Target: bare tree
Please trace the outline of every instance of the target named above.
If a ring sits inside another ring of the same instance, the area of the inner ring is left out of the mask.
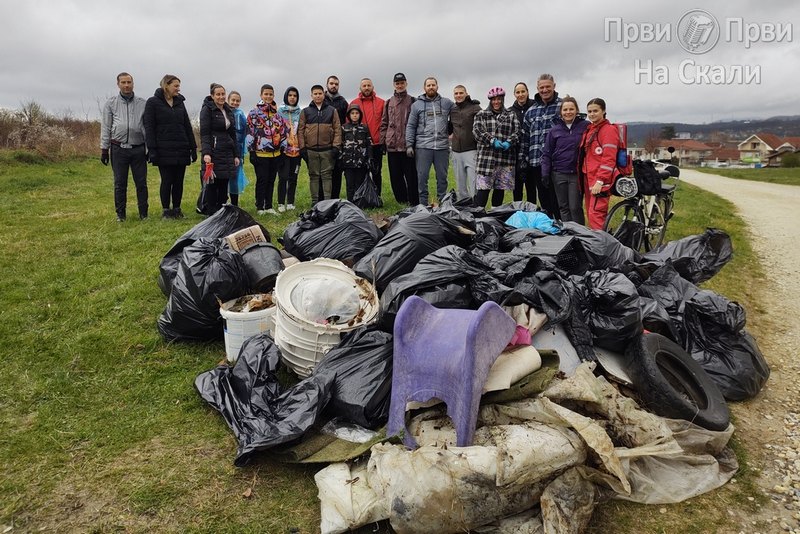
[[[661,140],[656,130],[651,130],[647,135],[644,141],[644,147],[647,153],[652,156],[655,156],[657,150],[660,144]]]

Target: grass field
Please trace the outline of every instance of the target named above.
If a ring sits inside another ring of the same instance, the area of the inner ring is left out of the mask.
[[[198,190],[198,166],[188,170],[184,206],[186,221],[159,220],[158,171],[149,169],[151,220],[136,220],[133,187],[129,186],[129,220],[123,224],[114,221],[111,171],[93,159],[43,164],[36,159],[0,152],[0,242],[5,252],[0,259],[0,335],[3,359],[0,384],[0,531],[13,526],[13,532],[145,532],[317,532],[320,512],[313,478],[316,468],[279,464],[266,458],[241,470],[232,466],[236,443],[220,416],[203,403],[192,386],[195,377],[224,359],[224,344],[165,344],[154,325],[166,302],[156,283],[159,261],[177,237],[201,220],[192,209]],[[747,443],[733,442],[743,468],[737,483],[679,505],[661,507],[612,502],[598,508],[591,532],[738,532],[723,509],[753,507],[753,475],[747,471]],[[683,183],[676,194],[676,214],[670,225],[670,239],[700,232],[709,225],[724,229],[732,235],[736,258],[706,286],[742,303],[751,312],[758,309],[758,284],[740,281],[762,279],[743,225],[727,202]],[[261,218],[275,239],[294,217],[294,213]],[[305,168],[300,175],[298,208],[310,206]],[[254,214],[252,184],[240,204]],[[385,172],[384,199],[391,197]],[[392,212],[400,207],[388,201],[385,211]]]
[[[715,174],[731,178],[790,185],[800,185],[800,168],[772,168],[750,169],[708,168],[702,167],[695,170],[711,174]]]

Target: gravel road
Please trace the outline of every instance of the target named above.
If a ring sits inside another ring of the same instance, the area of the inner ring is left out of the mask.
[[[748,322],[758,321],[762,332],[757,341],[771,367],[771,375],[763,392],[749,402],[732,404],[731,408],[736,418],[736,431],[748,452],[753,466],[760,470],[757,482],[770,498],[772,506],[764,506],[758,517],[742,516],[742,532],[789,532],[800,534],[800,231],[800,187],[732,179],[682,168],[681,180],[709,191],[733,203],[750,230],[753,248],[761,261],[766,274],[765,279],[758,282],[764,290],[759,310],[748,310]],[[769,526],[766,530],[753,526],[764,522]]]

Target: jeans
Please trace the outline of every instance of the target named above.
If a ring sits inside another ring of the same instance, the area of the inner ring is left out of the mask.
[[[419,203],[423,205],[428,205],[428,185],[430,168],[432,164],[435,170],[437,199],[441,200],[447,192],[447,176],[449,164],[449,150],[416,149],[415,153],[416,157],[416,164],[418,180]]]
[[[456,187],[456,191],[458,200],[475,197],[476,188],[476,169],[475,167],[477,150],[472,150],[463,152],[453,152],[452,155]]]
[[[110,148],[111,164],[114,180],[114,196],[115,210],[118,217],[126,219],[127,189],[129,168],[132,175],[136,191],[139,217],[148,217],[147,159],[144,145],[133,148],[125,148],[112,144]]]

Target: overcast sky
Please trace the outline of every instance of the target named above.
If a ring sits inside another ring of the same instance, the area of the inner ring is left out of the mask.
[[[243,107],[253,107],[262,83],[275,85],[279,101],[287,85],[299,86],[303,105],[308,102],[311,84],[324,82],[329,73],[339,75],[342,94],[349,100],[356,96],[361,77],[372,77],[379,97],[391,97],[393,73],[403,71],[409,79],[409,93],[420,94],[425,75],[437,76],[442,94],[451,97],[453,85],[464,83],[472,97],[486,104],[486,91],[496,84],[507,89],[509,106],[514,83],[524,80],[533,89],[538,73],[553,73],[559,93],[575,95],[582,109],[590,98],[601,96],[607,101],[609,118],[615,121],[705,122],[800,114],[800,11],[795,0],[773,1],[716,0],[709,2],[675,0],[654,2],[572,0],[567,2],[501,1],[393,1],[273,0],[233,3],[203,0],[139,0],[128,2],[89,0],[0,0],[0,50],[0,107],[15,108],[33,99],[55,114],[71,113],[78,117],[97,117],[99,105],[116,92],[115,77],[120,70],[133,73],[137,95],[150,97],[164,73],[179,75],[190,113],[196,113],[212,81],[243,93]],[[701,7],[718,20],[719,42],[705,54],[690,54],[681,47],[675,30],[683,14]],[[718,66],[728,72],[760,68],[760,83],[686,83],[679,75],[697,80],[693,66]],[[638,34],[642,24],[672,26],[671,41],[645,42],[636,39],[626,48],[616,39],[615,24],[606,36],[606,18],[622,18],[629,35]],[[762,42],[763,25],[792,25],[791,41]],[[635,61],[660,67],[661,82],[668,71],[669,83],[649,83],[643,73],[636,84]],[[743,20],[756,40],[748,49],[735,32],[727,40],[728,19]],[[685,59],[694,62],[681,73],[679,67]]]

